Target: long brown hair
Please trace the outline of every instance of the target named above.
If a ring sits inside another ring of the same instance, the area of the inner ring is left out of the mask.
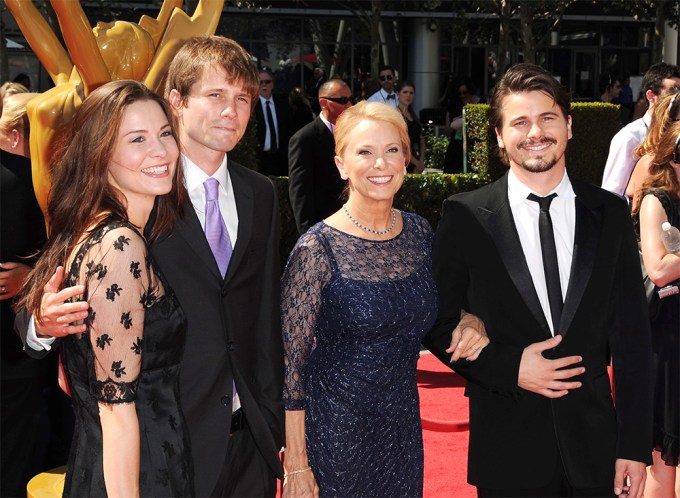
[[[120,191],[109,183],[108,166],[116,141],[121,121],[126,108],[133,103],[147,100],[157,102],[168,119],[174,138],[178,140],[170,110],[165,101],[139,82],[128,80],[120,80],[105,84],[89,94],[75,114],[74,118],[58,138],[50,166],[52,174],[52,186],[48,197],[49,239],[38,262],[26,282],[15,307],[19,309],[24,308],[40,319],[40,302],[44,288],[57,266],[66,264],[68,258],[83,235],[102,226],[111,218],[128,222],[126,198]],[[172,229],[186,199],[182,168],[177,163],[171,192],[156,199],[154,224],[149,233],[150,241],[162,233]]]
[[[641,190],[643,194],[652,188],[658,188],[666,191],[669,195],[675,199],[680,199],[680,181],[675,167],[669,163],[674,155],[676,143],[680,140],[680,120],[671,122],[666,131],[662,134],[656,149],[655,155],[649,169],[649,174],[642,185]],[[634,208],[632,214],[634,215],[639,212],[641,201]]]
[[[675,120],[680,118],[680,90],[674,94],[667,95],[660,100],[655,107],[651,122],[646,136],[642,144],[635,148],[633,152],[635,156],[641,157],[648,153],[653,153],[656,149],[657,145],[661,139],[661,137],[670,124]]]

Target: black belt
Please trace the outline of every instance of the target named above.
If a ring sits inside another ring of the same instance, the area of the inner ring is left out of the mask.
[[[244,428],[247,424],[246,417],[241,407],[239,409],[232,413],[231,425],[230,434],[231,435],[240,430]]]

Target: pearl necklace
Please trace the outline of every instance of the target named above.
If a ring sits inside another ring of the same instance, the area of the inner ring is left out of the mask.
[[[343,209],[348,218],[358,227],[364,231],[378,235],[385,235],[392,231],[395,226],[397,217],[395,209],[391,208],[392,218],[391,225],[387,229],[380,231],[369,228],[365,226],[351,216],[345,204],[343,205]]]

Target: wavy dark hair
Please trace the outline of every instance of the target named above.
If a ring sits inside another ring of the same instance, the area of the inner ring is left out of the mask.
[[[23,288],[15,308],[20,309],[24,308],[40,319],[40,302],[43,290],[57,266],[64,265],[83,236],[99,228],[112,219],[128,222],[127,201],[122,192],[109,183],[108,167],[115,145],[123,114],[128,106],[138,101],[154,101],[161,107],[170,124],[173,136],[179,144],[170,109],[164,100],[139,82],[128,80],[120,80],[105,84],[92,92],[83,102],[70,123],[59,135],[50,164],[52,183],[48,199],[49,238],[36,265]],[[175,170],[172,190],[167,194],[156,198],[154,223],[148,233],[149,240],[153,240],[162,233],[170,231],[179,215],[187,198],[182,169],[178,161]]]

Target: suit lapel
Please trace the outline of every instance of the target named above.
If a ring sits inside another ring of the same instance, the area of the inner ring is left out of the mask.
[[[594,204],[583,192],[578,182],[572,180],[572,186],[576,195],[575,204],[575,231],[574,248],[568,288],[559,327],[562,335],[566,334],[579,306],[593,270],[598,238],[601,224],[601,212],[598,205]]]
[[[225,283],[229,282],[246,254],[252,234],[254,205],[254,196],[251,187],[244,177],[241,170],[242,166],[236,164],[228,160],[228,169],[235,198],[236,206],[238,217],[238,229],[236,242],[225,278]]]
[[[550,334],[550,329],[542,309],[525,257],[521,244],[507,196],[507,174],[490,186],[488,208],[478,207],[480,219],[486,220],[487,230],[494,241],[500,256],[512,281],[525,302],[531,313],[547,334]]]
[[[184,210],[184,216],[176,223],[176,231],[187,243],[197,255],[199,260],[208,267],[215,276],[221,279],[221,275],[213,254],[206,238],[202,227],[190,200],[187,200]]]

